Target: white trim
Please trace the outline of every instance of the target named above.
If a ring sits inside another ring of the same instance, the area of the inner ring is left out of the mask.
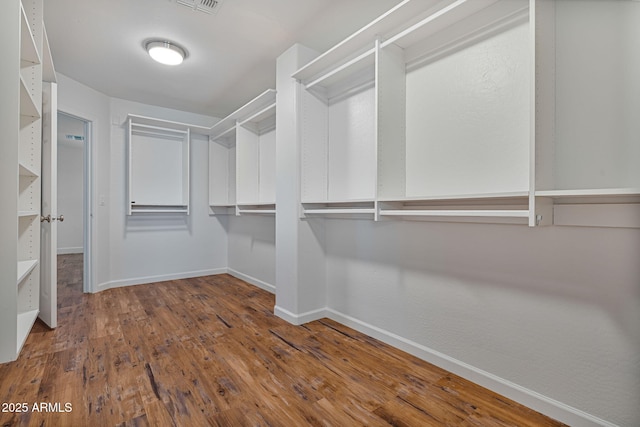
[[[218,268],[216,269],[202,270],[187,272],[172,274],[152,276],[140,277],[128,279],[111,281],[100,284],[97,287],[96,292],[100,292],[108,289],[142,284],[146,284],[172,280],[200,277],[204,276],[224,274],[228,272],[226,268]]]
[[[292,324],[297,325],[301,325],[307,323],[327,317],[327,309],[325,308],[314,310],[299,314],[295,314],[281,307],[276,305],[274,308],[274,314]]]
[[[616,425],[565,404],[490,373],[470,365],[425,346],[332,309],[327,308],[322,311],[331,319],[400,349],[419,358],[491,390],[552,418],[569,425],[617,427]],[[280,316],[287,320],[285,316]]]
[[[83,159],[83,244],[84,248],[83,267],[83,293],[97,292],[101,290],[97,282],[97,270],[95,265],[97,249],[97,242],[94,238],[97,232],[94,220],[94,213],[97,212],[96,206],[97,182],[95,175],[97,158],[94,152],[94,143],[97,133],[98,120],[94,117],[86,114],[82,111],[78,111],[75,107],[67,108],[63,107],[59,101],[58,106],[58,115],[62,114],[81,121],[84,123],[84,133],[85,139]]]
[[[84,253],[84,248],[82,247],[68,247],[64,248],[57,248],[57,255],[74,254],[79,254]]]
[[[227,268],[227,273],[230,275],[246,282],[260,288],[273,294],[275,294],[276,290],[276,286],[266,282],[251,276],[230,268]]]

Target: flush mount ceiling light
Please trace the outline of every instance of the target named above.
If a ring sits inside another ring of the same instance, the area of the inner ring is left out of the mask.
[[[182,47],[167,41],[157,40],[153,40],[145,43],[145,48],[153,60],[166,65],[180,65],[186,57],[186,52]]]

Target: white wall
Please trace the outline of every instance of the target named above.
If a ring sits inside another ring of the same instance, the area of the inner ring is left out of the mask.
[[[243,215],[241,216],[231,216],[227,218],[228,224],[228,265],[231,274],[275,294],[275,277],[276,259],[275,236],[275,217],[271,215]]]
[[[58,224],[57,244],[58,254],[83,253],[83,187],[84,141],[66,139],[66,135],[84,136],[84,123],[77,119],[64,115],[58,115],[58,189],[57,193],[58,213],[64,215],[64,221]]]
[[[607,421],[626,426],[639,425],[640,368],[640,230],[566,227],[546,227],[530,228],[522,226],[408,222],[382,222],[327,220],[326,236],[328,307],[335,317],[371,331],[413,353],[434,361],[477,382],[495,387],[494,375],[503,383],[513,383],[504,390],[512,396],[521,387],[541,395],[543,400],[551,399]],[[535,407],[540,401],[525,398],[525,403]]]

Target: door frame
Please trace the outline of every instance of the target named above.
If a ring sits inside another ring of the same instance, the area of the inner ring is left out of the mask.
[[[84,125],[84,138],[85,136],[83,155],[83,293],[90,293],[94,292],[96,280],[95,280],[94,257],[95,250],[94,231],[95,226],[94,221],[95,204],[94,203],[95,186],[94,171],[95,171],[93,154],[94,124],[93,120],[74,113],[69,112],[65,109],[58,108],[58,113],[74,119],[82,121]]]

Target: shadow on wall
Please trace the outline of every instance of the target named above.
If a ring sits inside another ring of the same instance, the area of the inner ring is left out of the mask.
[[[242,236],[243,239],[250,238],[253,245],[255,243],[265,244],[275,246],[275,215],[262,215],[258,214],[253,215],[229,216],[226,226],[227,231],[231,234]]]
[[[640,341],[637,326],[640,320],[640,230],[575,227],[546,227],[530,228],[525,226],[420,222],[386,222],[331,220],[326,223],[326,252],[329,257],[347,259],[396,271],[398,281],[387,286],[403,286],[405,274],[414,274],[450,278],[475,286],[490,285],[533,295],[545,295],[600,306],[626,331],[627,335]]]

